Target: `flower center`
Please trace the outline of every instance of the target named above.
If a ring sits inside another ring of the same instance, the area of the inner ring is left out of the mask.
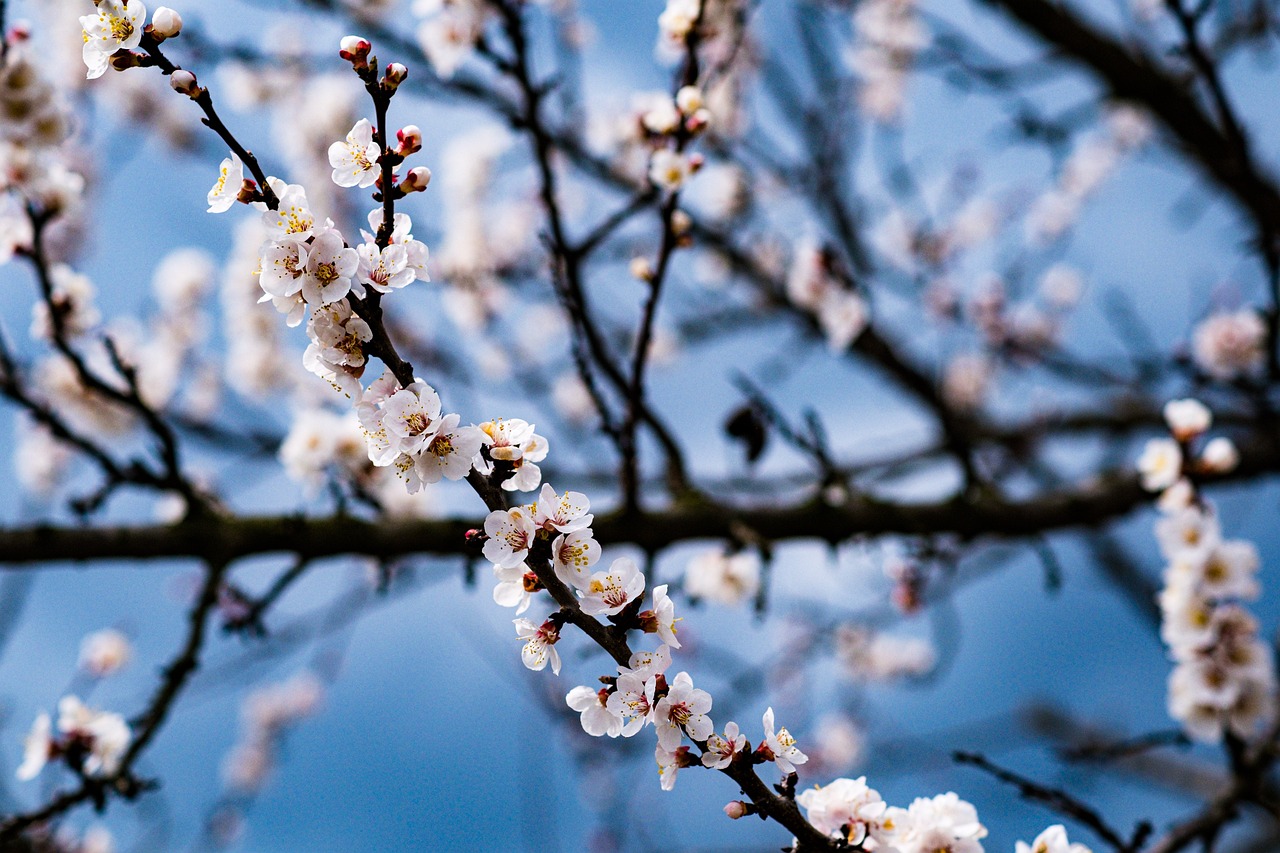
[[[322,286],[326,286],[336,281],[339,277],[335,264],[331,263],[322,263],[317,265],[315,276]]]

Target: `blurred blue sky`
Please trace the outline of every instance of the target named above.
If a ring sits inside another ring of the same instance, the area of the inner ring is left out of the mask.
[[[281,639],[214,638],[205,665],[141,768],[163,782],[139,809],[113,803],[104,818],[125,849],[191,849],[219,793],[219,763],[235,740],[244,690],[335,659],[341,662],[319,713],[289,735],[283,761],[250,815],[239,851],[581,851],[606,827],[626,850],[774,850],[787,840],[773,825],[726,820],[719,809],[738,792],[717,773],[684,772],[674,794],[659,791],[647,734],[631,743],[586,740],[553,699],[606,670],[599,657],[583,660],[571,638],[561,678],[523,669],[507,612],[491,604],[487,573],[470,589],[455,562],[416,561],[413,574],[351,623],[262,661],[298,621],[304,636],[319,614],[338,619],[331,602],[363,582],[363,569],[334,560],[289,594],[271,621]],[[1064,569],[1063,588],[1049,595],[1036,555],[1026,548],[988,574],[996,556],[981,551],[961,572],[975,575],[939,613],[908,620],[905,631],[925,633],[931,619],[943,620],[954,658],[934,684],[865,690],[856,699],[874,746],[856,770],[894,804],[952,789],[974,803],[991,833],[986,849],[1005,852],[1058,819],[974,771],[953,767],[951,749],[976,749],[1037,779],[1068,785],[1122,827],[1143,816],[1167,823],[1194,803],[1143,784],[1067,770],[1015,722],[1023,701],[1035,697],[1128,735],[1172,727],[1163,705],[1168,661],[1150,627],[1106,584],[1079,543],[1064,535],[1050,540]],[[1154,149],[1125,164],[1088,211],[1063,255],[1089,276],[1087,304],[1070,328],[1071,346],[1100,360],[1122,351],[1096,306],[1108,289],[1128,292],[1163,346],[1180,340],[1222,280],[1254,294],[1257,271],[1237,261],[1241,232],[1231,212],[1211,200],[1172,155]],[[0,601],[23,609],[19,628],[0,653],[0,767],[15,767],[26,728],[39,710],[52,708],[72,678],[79,641],[87,632],[114,624],[134,637],[138,655],[129,670],[95,690],[92,702],[128,712],[141,706],[182,632],[180,597],[193,566],[161,562],[100,567],[55,566],[3,576]],[[180,156],[102,113],[95,117],[101,207],[83,267],[99,287],[106,314],[141,308],[154,260],[178,246],[200,245],[221,259],[230,245],[227,218],[205,216],[203,199],[220,155]],[[1023,150],[987,154],[1002,120],[988,98],[956,92],[919,74],[905,144],[908,161],[938,178],[970,154],[981,160],[984,182],[997,186],[1039,179],[1048,159]],[[651,392],[662,408],[677,412],[697,469],[714,473],[732,463],[716,431],[735,399],[729,378],[762,362],[759,342],[741,335],[655,374]],[[818,350],[778,393],[813,400],[849,448],[899,442],[920,430],[910,411],[887,405],[877,381]],[[649,58],[661,2],[583,2],[600,35],[585,63],[602,96],[665,85],[666,75]],[[817,545],[796,543],[778,551],[773,612],[863,608],[875,567],[856,546],[833,556]],[[695,652],[676,659],[718,698],[714,720],[737,719],[754,742],[765,705],[773,704],[803,744],[818,707],[853,695],[828,672],[811,673],[808,702],[788,692],[716,693],[719,666]],[[733,645],[745,670],[765,669],[779,630],[746,614],[707,607],[687,613],[684,631],[706,649]],[[1221,497],[1227,533],[1260,543],[1265,589],[1278,585],[1275,485],[1234,489]],[[1269,69],[1242,64],[1229,76],[1266,152],[1275,153],[1278,124]],[[0,314],[10,335],[24,333],[32,291],[27,270],[14,264],[0,268]],[[929,5],[951,20],[985,29],[996,48],[1025,49],[1004,26],[958,2]],[[284,512],[304,504],[293,486],[272,477],[239,498],[244,504]],[[1159,568],[1148,513],[1125,524],[1125,536],[1153,574]],[[27,522],[39,513],[10,488],[0,495],[0,524]],[[429,108],[423,125],[430,165],[454,114]],[[288,3],[286,13],[319,45],[335,44],[337,32]],[[0,805],[33,804],[45,783],[15,783],[6,770]],[[109,519],[148,519],[150,502],[127,498],[112,504]],[[658,561],[657,580],[678,574],[691,551],[682,548]],[[265,123],[233,114],[235,128],[265,149]],[[260,584],[287,564],[279,557],[240,570]],[[1270,594],[1256,608],[1269,632],[1280,614]],[[238,23],[250,35],[266,13],[250,3]],[[170,828],[162,842],[137,830],[157,817]],[[1088,90],[1068,84],[1048,95],[1066,104]],[[247,474],[206,456],[224,483]],[[439,201],[429,200],[418,221],[431,234]],[[760,13],[783,28],[777,1]],[[1202,208],[1192,221],[1176,213],[1190,204]],[[81,827],[96,819],[82,811],[70,823]],[[475,502],[456,506],[459,514],[478,515]],[[802,774],[802,786],[826,781]]]

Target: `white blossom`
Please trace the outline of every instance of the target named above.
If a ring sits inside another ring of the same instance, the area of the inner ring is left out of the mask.
[[[221,213],[227,211],[236,201],[242,189],[244,178],[244,170],[243,163],[233,151],[228,158],[224,159],[220,165],[218,179],[208,193],[207,198],[208,207],[207,212],[214,213]]]
[[[79,656],[79,667],[84,671],[98,678],[106,677],[122,669],[132,657],[132,647],[127,637],[120,631],[113,629],[106,629],[88,635],[82,640]]]
[[[366,188],[374,184],[381,175],[381,169],[378,160],[382,152],[373,139],[373,128],[369,120],[361,118],[349,131],[344,141],[335,142],[328,148],[328,159],[332,169],[332,181],[340,187],[355,187]]]
[[[658,700],[654,710],[653,721],[656,728],[660,745],[665,749],[673,751],[678,747],[682,739],[682,731],[695,741],[703,741],[714,732],[714,724],[707,714],[712,706],[712,697],[706,691],[696,688],[687,672],[679,672],[670,684],[668,693]]]
[[[95,14],[80,17],[84,37],[82,57],[88,69],[87,79],[96,79],[106,72],[112,55],[120,50],[131,50],[139,46],[146,22],[147,10],[142,0],[99,0]]]
[[[550,664],[554,674],[558,676],[561,666],[561,659],[555,647],[560,638],[559,627],[553,622],[549,620],[539,626],[526,619],[520,618],[513,621],[519,639],[526,640],[521,653],[522,661],[527,668],[534,671],[540,671]]]
[[[784,774],[789,774],[795,771],[796,765],[804,764],[808,760],[808,756],[801,752],[796,745],[796,740],[785,727],[780,727],[775,731],[774,711],[770,706],[763,715],[764,744],[772,755],[772,760]]]
[[[608,616],[617,614],[631,602],[641,595],[645,586],[644,576],[632,560],[626,557],[615,560],[608,571],[598,571],[591,575],[582,591],[581,608],[587,615]]]
[[[1064,825],[1058,824],[1049,827],[1039,834],[1035,840],[1029,845],[1021,840],[1016,843],[1015,853],[1092,853],[1089,847],[1079,843],[1070,843]]]
[[[587,734],[598,737],[604,735],[615,738],[622,734],[623,720],[621,713],[616,713],[609,708],[608,701],[609,693],[607,688],[596,690],[586,686],[579,686],[572,689],[566,696],[566,702],[571,709],[581,713],[581,725]]]
[[[737,722],[730,721],[725,727],[723,735],[713,733],[706,739],[706,749],[701,758],[702,764],[711,769],[723,769],[728,767],[735,757],[746,749],[747,743],[746,737],[740,733]]]

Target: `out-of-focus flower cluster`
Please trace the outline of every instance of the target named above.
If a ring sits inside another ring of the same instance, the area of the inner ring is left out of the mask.
[[[1213,422],[1209,409],[1194,399],[1181,399],[1166,404],[1165,417],[1173,438],[1151,439],[1138,463],[1146,489],[1162,492],[1158,505],[1165,516],[1156,523],[1156,534],[1162,555],[1169,561],[1159,599],[1163,620],[1161,634],[1176,665],[1169,678],[1168,710],[1192,738],[1207,742],[1218,742],[1226,732],[1244,741],[1256,735],[1260,726],[1274,720],[1276,683],[1270,646],[1259,638],[1257,621],[1240,602],[1255,599],[1260,591],[1256,576],[1260,563],[1256,547],[1249,541],[1224,539],[1215,507],[1200,492],[1196,483],[1202,476],[1230,472],[1238,463],[1238,453],[1228,439],[1218,437],[1197,447]]]

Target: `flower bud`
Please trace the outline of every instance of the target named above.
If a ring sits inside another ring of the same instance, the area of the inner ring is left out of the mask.
[[[1204,448],[1201,457],[1201,462],[1204,468],[1213,473],[1223,474],[1228,473],[1235,469],[1239,463],[1239,453],[1230,439],[1223,437],[1217,437],[1208,442]]]
[[[724,806],[724,813],[731,819],[736,820],[748,816],[750,812],[746,803],[742,801],[731,801]]]
[[[407,77],[408,72],[406,66],[400,63],[391,63],[387,66],[385,75],[382,82],[383,88],[388,92],[394,92]]]
[[[181,16],[178,12],[168,7],[161,6],[155,9],[152,19],[151,33],[154,38],[159,41],[178,36],[181,31],[183,23]]]
[[[411,169],[400,184],[401,191],[406,195],[413,192],[419,192],[425,190],[429,184],[431,179],[431,172],[426,166],[420,166]]]
[[[339,54],[341,58],[352,63],[354,70],[361,71],[368,68],[368,57],[372,47],[371,43],[367,40],[358,36],[351,35],[341,38]]]
[[[395,152],[402,156],[407,157],[421,150],[422,146],[422,134],[420,128],[414,124],[400,129],[397,133],[398,145]]]
[[[193,99],[198,98],[203,91],[198,85],[196,76],[191,72],[184,69],[179,69],[171,73],[170,80],[171,87],[176,91]]]
[[[483,546],[489,537],[485,534],[483,530],[476,528],[471,528],[464,535],[464,546],[467,553],[478,557],[482,552]]]
[[[652,281],[655,274],[653,266],[649,259],[643,256],[637,256],[630,261],[629,268],[630,274],[638,280],[647,282]]]
[[[1180,441],[1187,441],[1196,437],[1208,430],[1212,423],[1212,415],[1209,409],[1197,400],[1189,398],[1169,401],[1163,408],[1163,416],[1174,436]]]
[[[676,103],[682,113],[687,116],[691,115],[701,109],[704,105],[703,95],[700,89],[696,86],[684,86],[676,93]]]
[[[695,135],[704,131],[710,123],[711,115],[709,111],[705,109],[699,109],[689,116],[685,122],[685,127],[688,132]]]

